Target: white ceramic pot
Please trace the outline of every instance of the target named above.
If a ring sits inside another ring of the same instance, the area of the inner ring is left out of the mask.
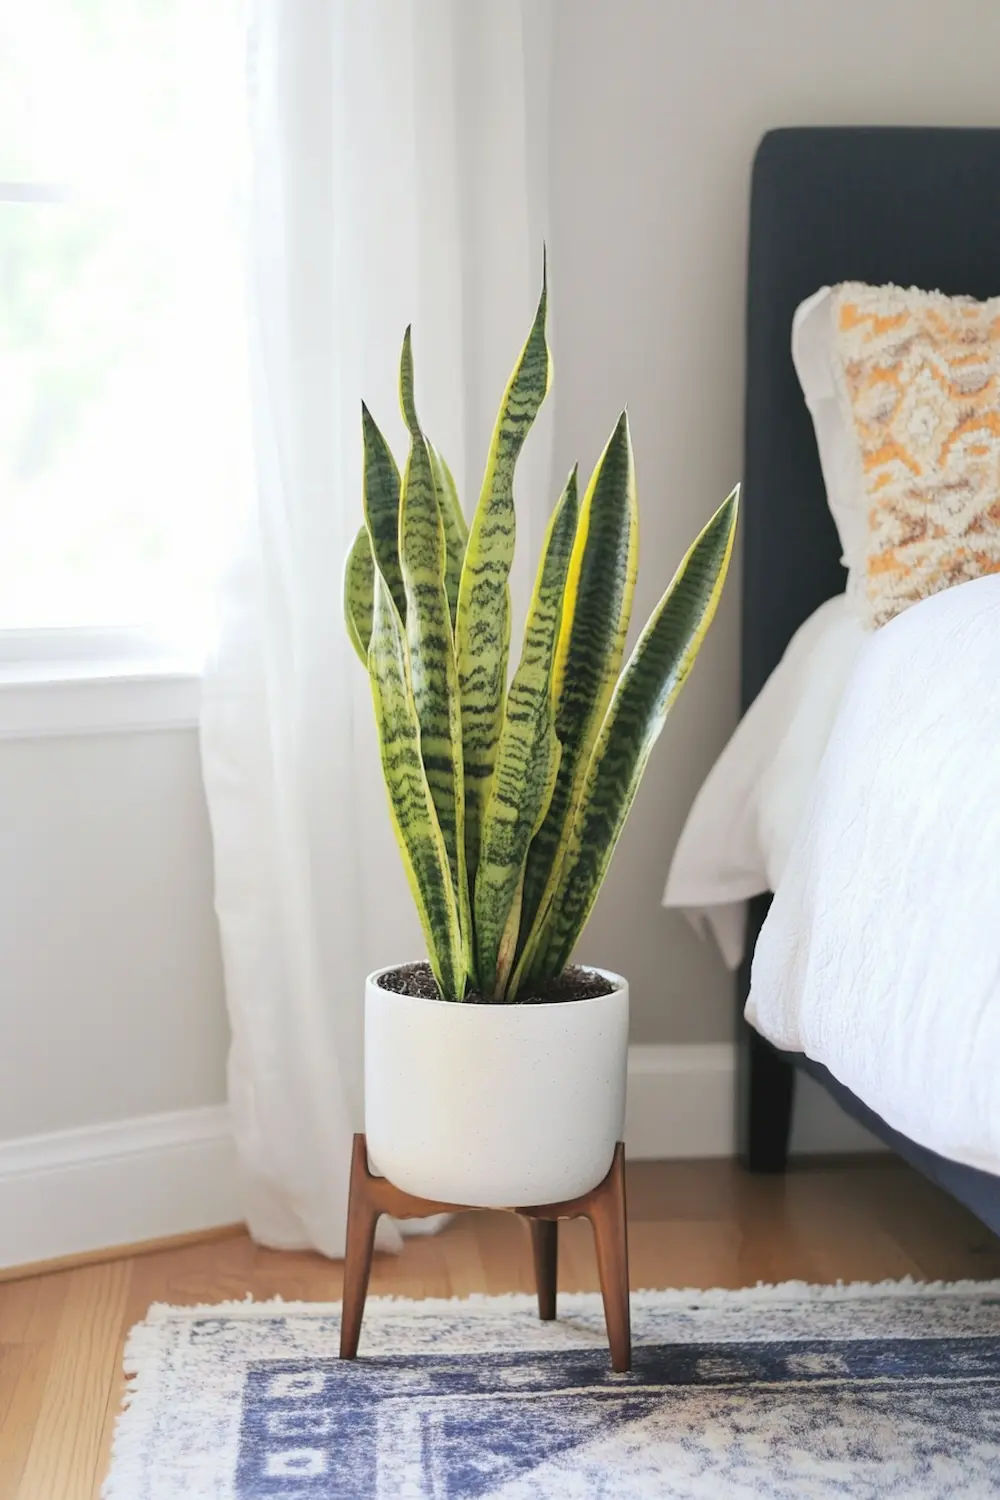
[[[605,1177],[624,1124],[629,994],[626,980],[598,969],[615,987],[610,994],[597,998],[541,1004],[467,1004],[415,998],[382,989],[377,982],[382,969],[367,979],[365,1035],[365,1111],[367,1142],[373,1167],[401,1189],[443,1202],[491,1207],[528,1206],[571,1199],[595,1187]]]

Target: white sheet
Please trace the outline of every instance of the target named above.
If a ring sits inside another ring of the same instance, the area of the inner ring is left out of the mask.
[[[744,951],[747,898],[777,887],[819,766],[845,686],[867,636],[843,595],[827,601],[803,624],[790,643],[783,658],[714,765],[691,810],[671,864],[663,905],[683,910],[699,931],[711,930],[729,967],[737,968]]]
[[[858,660],[755,953],[747,1018],[777,1046],[814,1057],[896,1129],[946,1157],[1000,1173],[1000,576],[993,575],[944,592],[911,608],[870,638]]]

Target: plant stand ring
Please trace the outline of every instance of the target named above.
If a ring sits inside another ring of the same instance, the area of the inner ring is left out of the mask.
[[[631,1347],[624,1155],[624,1142],[618,1141],[609,1172],[599,1185],[579,1198],[561,1203],[509,1209],[530,1222],[540,1319],[553,1320],[556,1315],[558,1219],[586,1217],[592,1225],[613,1370],[620,1373],[631,1369]],[[369,1169],[365,1134],[354,1134],[348,1212],[340,1352],[341,1359],[356,1358],[371,1268],[377,1219],[384,1213],[396,1218],[422,1217],[442,1212],[453,1213],[475,1209],[478,1205],[458,1205],[422,1199],[398,1189],[384,1177],[375,1176]]]

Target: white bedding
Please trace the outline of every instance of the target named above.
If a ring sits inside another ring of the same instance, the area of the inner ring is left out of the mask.
[[[994,575],[946,591],[911,608],[867,640],[856,661],[755,951],[748,1019],[776,1045],[815,1058],[896,1129],[945,1156],[1000,1173],[1000,576]]]
[[[798,629],[780,663],[737,728],[702,787],[689,814],[671,865],[662,904],[682,910],[699,931],[711,930],[729,967],[738,967],[744,952],[747,898],[778,887],[804,808],[813,786],[844,689],[868,635],[843,595],[827,601]]]

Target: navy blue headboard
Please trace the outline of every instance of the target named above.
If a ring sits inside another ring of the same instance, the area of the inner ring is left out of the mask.
[[[795,306],[820,286],[850,279],[919,287],[984,298],[1000,294],[1000,129],[830,128],[781,129],[766,134],[758,149],[752,177],[748,284],[743,529],[743,612],[742,691],[744,709],[756,696],[797,627],[821,602],[844,589],[836,531],[827,509],[812,428],[790,358],[790,331]]]

